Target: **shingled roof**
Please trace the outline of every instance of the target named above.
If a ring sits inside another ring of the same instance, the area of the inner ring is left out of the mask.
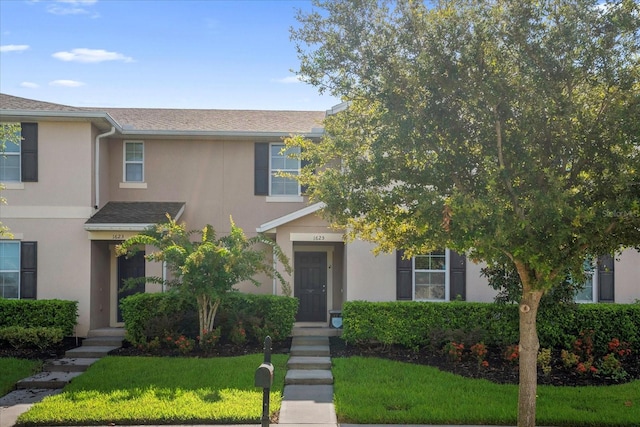
[[[113,226],[119,226],[128,229],[142,230],[150,225],[165,222],[167,213],[174,219],[178,219],[182,213],[185,206],[185,202],[109,202],[85,222],[85,229],[90,230],[99,230],[103,228],[113,228]]]
[[[26,111],[45,114],[49,112],[55,113],[66,112],[71,116],[75,113],[85,115],[93,113],[97,116],[103,116],[112,120],[123,134],[132,134],[137,132],[154,133],[173,132],[178,133],[183,132],[240,133],[244,132],[275,133],[283,134],[296,133],[319,133],[323,126],[322,122],[326,115],[325,111],[244,110],[198,109],[121,108],[110,108],[100,107],[80,108],[27,99],[0,93],[0,115],[4,111]]]

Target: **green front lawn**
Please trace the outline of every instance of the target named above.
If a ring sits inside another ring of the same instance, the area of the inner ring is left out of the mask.
[[[0,397],[11,391],[18,380],[28,377],[37,372],[38,372],[42,365],[42,362],[38,361],[24,359],[10,358],[0,358]]]
[[[339,421],[345,423],[370,424],[464,424],[515,425],[517,420],[517,406],[518,386],[497,384],[484,380],[464,378],[432,367],[372,358],[351,357],[333,359],[334,399]],[[538,386],[537,425],[570,426],[636,426],[640,417],[640,380],[621,385],[593,387],[564,387]]]
[[[254,387],[255,370],[263,361],[262,353],[240,357],[218,358],[116,357],[105,357],[97,362],[65,388],[61,394],[46,398],[19,417],[18,424],[33,425],[143,424],[259,423],[262,413],[262,389]],[[279,411],[286,368],[287,355],[272,355],[275,372],[273,386],[270,393],[271,415]]]

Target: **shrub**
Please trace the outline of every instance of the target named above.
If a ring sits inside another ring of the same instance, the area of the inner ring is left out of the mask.
[[[540,368],[545,376],[549,376],[551,369],[552,353],[550,348],[544,348],[539,351],[537,358],[537,363]]]
[[[55,299],[49,300],[26,300],[4,299],[0,298],[0,327],[17,326],[28,328],[38,328],[42,327],[51,328],[56,328],[62,331],[63,336],[73,336],[75,326],[77,322],[77,302],[73,301],[59,300]]]
[[[32,348],[37,348],[43,350],[61,342],[64,337],[62,329],[49,327],[33,327],[9,326],[0,328],[0,341],[6,341],[13,347],[17,349]]]
[[[519,340],[518,306],[514,304],[505,304],[462,302],[433,303],[429,302],[381,302],[347,301],[342,306],[343,326],[343,339],[349,343],[363,343],[376,342],[388,345],[400,345],[411,348],[428,345],[438,348],[446,342],[448,333],[459,330],[468,337],[473,332],[473,343],[482,341],[489,346],[506,346]],[[628,343],[630,348],[640,350],[640,304],[561,304],[542,308],[538,315],[538,326],[540,345],[544,348],[570,348],[582,331],[592,330],[591,343],[596,356],[602,356],[608,352],[608,344],[612,337],[616,337],[622,342]],[[441,342],[432,342],[435,338]]]
[[[135,346],[145,345],[156,338],[177,337],[181,335],[192,338],[205,335],[198,332],[198,323],[194,300],[185,298],[174,292],[164,293],[140,293],[123,299],[121,306],[126,329],[126,339]],[[290,336],[295,320],[298,304],[298,299],[279,296],[232,293],[226,296],[220,307],[215,332],[219,338],[229,339],[232,328],[238,321],[242,321],[247,340],[262,342],[267,334],[274,342],[285,339]],[[211,341],[211,345],[215,345],[219,340]],[[202,348],[203,340],[198,340]]]

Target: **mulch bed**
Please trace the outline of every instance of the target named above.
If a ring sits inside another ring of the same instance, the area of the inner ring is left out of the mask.
[[[477,362],[469,357],[454,363],[440,351],[434,351],[428,348],[410,349],[398,346],[366,345],[348,345],[339,337],[330,337],[332,358],[358,356],[375,357],[404,362],[431,366],[469,378],[482,378],[497,383],[518,384],[518,365],[507,362],[499,349],[489,348],[486,359],[490,365],[486,367],[479,366]],[[621,381],[592,374],[580,374],[576,371],[564,368],[558,351],[553,353],[550,375],[544,375],[539,369],[538,384],[559,386],[610,385],[640,379],[640,354],[632,354],[627,357],[623,366],[629,375]],[[0,357],[14,357],[44,360],[64,357],[65,351],[80,345],[83,339],[67,338],[56,347],[42,351],[31,349],[17,349],[0,347]],[[219,343],[211,352],[193,351],[186,356],[195,357],[230,357],[249,354],[263,353],[263,346],[256,344],[234,345],[230,343]],[[111,355],[132,356],[146,356],[185,357],[175,349],[159,349],[152,351],[143,351],[126,343],[123,347],[112,352]],[[291,344],[291,339],[273,344],[272,354],[288,354]]]
[[[414,350],[399,346],[365,345],[347,345],[341,338],[331,338],[331,354],[333,358],[354,356],[375,357],[404,362],[432,366],[444,371],[470,378],[482,378],[496,383],[507,384],[517,384],[519,379],[518,366],[505,360],[501,350],[489,347],[486,359],[490,363],[488,367],[479,366],[476,360],[469,358],[464,358],[459,362],[453,362],[444,354],[440,351],[434,351],[428,348],[422,348]],[[551,371],[549,375],[545,375],[538,369],[538,384],[559,386],[610,385],[640,379],[640,354],[632,354],[627,357],[623,366],[629,375],[624,380],[619,381],[591,374],[580,374],[576,371],[567,369],[563,366],[559,350],[552,353]]]

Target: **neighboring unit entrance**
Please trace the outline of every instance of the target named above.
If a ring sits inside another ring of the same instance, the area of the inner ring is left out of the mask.
[[[294,259],[295,274],[294,275],[294,296],[299,299],[299,307],[296,320],[303,322],[327,322],[327,252],[296,252]]]
[[[145,277],[145,253],[141,251],[130,257],[122,256],[118,257],[118,273],[117,318],[117,322],[123,322],[120,304],[121,300],[128,296],[145,291],[145,283],[136,284],[135,286],[124,289],[124,281],[130,278]]]

